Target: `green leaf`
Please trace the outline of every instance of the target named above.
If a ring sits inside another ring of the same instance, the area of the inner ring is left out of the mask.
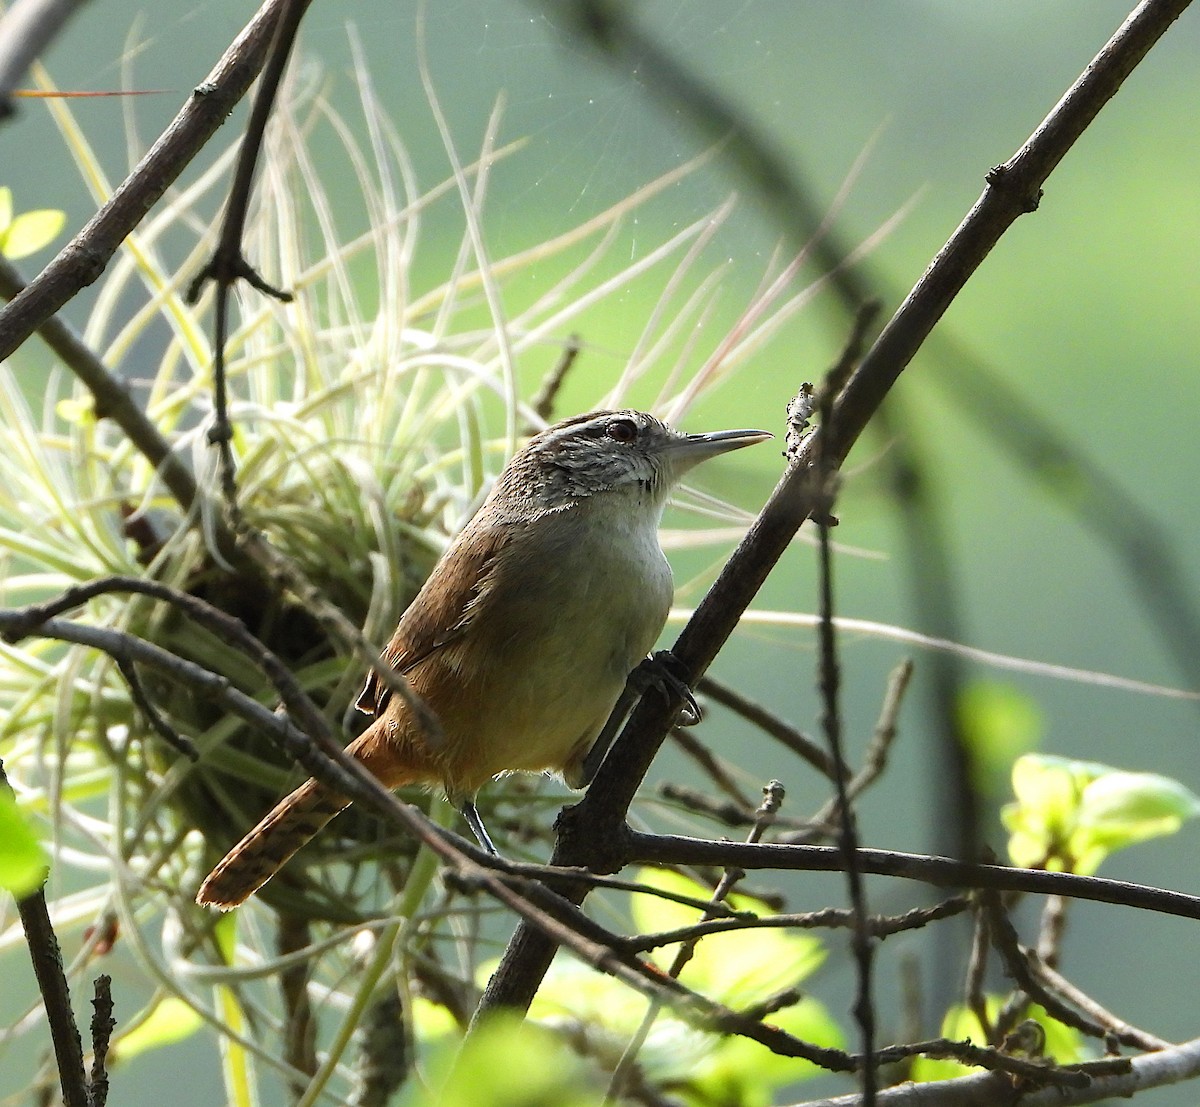
[[[6,787],[0,789],[0,886],[20,899],[37,890],[45,880],[48,864],[46,856],[37,836],[23,815],[12,792]]]
[[[0,254],[14,260],[28,256],[52,242],[61,233],[66,221],[66,212],[47,208],[20,214],[12,219],[4,230],[0,230]]]
[[[1096,865],[1111,852],[1152,838],[1176,833],[1185,821],[1200,815],[1200,799],[1177,781],[1157,774],[1114,770],[1093,780],[1084,790],[1080,805],[1079,824],[1072,842],[1073,849],[1086,859],[1081,871],[1095,871],[1086,861],[1093,854],[1097,856]]]
[[[407,1104],[437,1104],[441,1107],[546,1107],[594,1107],[602,1100],[602,1088],[588,1088],[581,1062],[556,1035],[513,1016],[502,1015],[489,1019],[466,1041],[444,1085],[434,1094],[411,1086],[403,1102]],[[459,1045],[457,1041],[447,1042],[440,1063],[453,1062]],[[434,1068],[441,1067],[435,1059]]]
[[[825,960],[827,953],[819,938],[778,929],[743,929],[703,937],[684,971],[684,981],[720,1002],[737,1007],[762,1001],[781,987],[794,986],[812,974]],[[701,914],[697,909],[649,895],[634,896],[632,913],[640,933],[668,930],[698,922]],[[639,883],[704,901],[710,894],[707,888],[681,874],[646,868],[637,873]],[[726,904],[733,909],[767,915],[771,910],[764,904],[749,897],[732,894]],[[674,959],[676,945],[655,952],[654,961],[664,968]]]
[[[187,1039],[205,1025],[202,1017],[189,1005],[177,997],[169,996],[161,1000],[143,1021],[118,1039],[114,1045],[114,1058],[124,1063],[138,1055],[168,1046]]]
[[[1,243],[12,220],[12,196],[11,189],[5,186],[0,188],[0,241]]]
[[[1200,815],[1200,799],[1177,781],[1156,774],[1124,771],[1098,763],[1041,755],[1026,755],[1013,766],[1013,786],[1017,802],[1002,809],[1003,824],[1010,830],[1009,853],[1014,864],[1092,874],[1111,852],[1148,839],[1176,832],[1186,820]]]

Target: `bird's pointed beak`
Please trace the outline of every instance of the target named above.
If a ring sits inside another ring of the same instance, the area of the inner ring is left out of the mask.
[[[773,438],[772,433],[761,430],[739,429],[686,435],[671,442],[666,451],[670,463],[676,475],[682,474],[701,462],[721,454]]]

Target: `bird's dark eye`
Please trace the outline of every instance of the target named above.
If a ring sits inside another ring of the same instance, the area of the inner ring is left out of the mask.
[[[631,419],[625,418],[618,418],[610,421],[606,427],[607,436],[620,443],[630,443],[637,439],[638,431],[637,424]]]

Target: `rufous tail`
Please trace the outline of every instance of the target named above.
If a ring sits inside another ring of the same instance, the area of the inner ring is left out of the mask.
[[[349,803],[345,797],[310,779],[282,800],[250,831],[229,852],[204,881],[196,897],[197,903],[227,910],[239,905],[266,883],[295,853]]]

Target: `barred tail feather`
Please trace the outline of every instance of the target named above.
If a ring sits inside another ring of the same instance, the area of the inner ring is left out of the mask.
[[[336,815],[348,805],[348,799],[311,779],[281,801],[232,849],[204,881],[196,897],[197,903],[227,910],[239,905],[260,888],[306,843]]]

